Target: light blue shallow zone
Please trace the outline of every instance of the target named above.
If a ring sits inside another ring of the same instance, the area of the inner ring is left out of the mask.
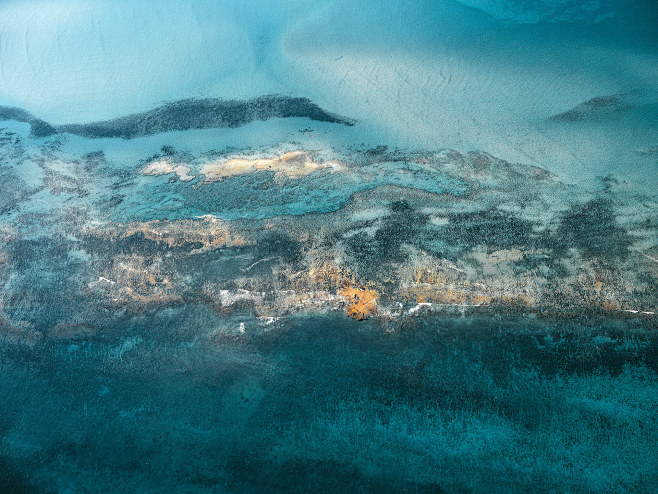
[[[0,104],[18,106],[51,123],[88,122],[147,110],[168,101],[192,97],[246,98],[275,93],[308,97],[325,109],[356,119],[360,125],[347,141],[419,149],[452,148],[460,151],[485,150],[505,160],[540,165],[573,181],[587,183],[613,172],[631,180],[635,186],[653,191],[658,185],[656,156],[641,152],[657,145],[658,59],[658,14],[653,1],[573,0],[436,0],[360,2],[358,9],[348,0],[322,2],[226,1],[159,2],[157,7],[129,0],[74,2],[51,0],[38,3],[12,0],[0,5],[0,44],[3,48],[0,69]],[[629,98],[630,109],[585,122],[554,124],[547,119],[592,98],[617,94]],[[271,135],[270,145],[280,141],[280,136]]]
[[[261,172],[228,178],[222,181],[198,186],[183,182],[169,183],[168,177],[151,177],[138,179],[138,184],[128,190],[124,200],[111,215],[111,220],[122,221],[187,218],[204,214],[211,214],[228,220],[265,218],[281,215],[298,215],[329,212],[340,208],[356,193],[382,186],[389,185],[418,189],[437,194],[463,195],[468,189],[466,184],[410,162],[401,168],[400,163],[381,163],[376,165],[362,166],[348,173],[319,171],[302,178],[287,178],[282,181],[276,180],[273,173]]]
[[[34,164],[34,159],[44,159],[42,149],[57,144],[57,150],[46,158],[46,163],[55,160],[72,162],[84,160],[84,156],[101,151],[105,161],[80,177],[89,195],[75,198],[74,205],[87,207],[96,218],[105,221],[145,221],[157,219],[173,220],[210,214],[230,220],[264,218],[280,215],[297,215],[335,211],[347,203],[355,193],[389,185],[416,189],[436,194],[464,195],[470,188],[465,182],[445,175],[439,167],[418,164],[411,161],[377,163],[373,165],[360,165],[348,157],[345,171],[320,170],[304,177],[276,179],[273,173],[261,172],[232,177],[216,183],[204,183],[203,174],[190,182],[173,180],[174,175],[159,176],[143,176],[142,170],[149,158],[160,154],[164,145],[191,156],[234,149],[230,144],[238,146],[230,156],[244,156],[259,150],[271,157],[281,151],[265,147],[274,139],[284,143],[288,149],[298,148],[324,151],[334,149],[364,149],[358,146],[358,127],[356,137],[343,127],[296,118],[252,123],[237,129],[213,129],[172,132],[130,140],[118,139],[91,139],[68,135],[38,139],[30,138],[28,125],[7,121],[0,125],[21,137],[24,150],[20,161],[8,160],[5,166],[12,167],[18,179],[35,187],[43,180],[43,172]],[[21,205],[20,212],[46,213],[71,204],[68,194],[54,196],[45,188]],[[314,128],[311,136],[298,130]],[[118,205],[108,206],[118,198],[122,199]],[[192,168],[200,168],[201,164],[193,164]]]

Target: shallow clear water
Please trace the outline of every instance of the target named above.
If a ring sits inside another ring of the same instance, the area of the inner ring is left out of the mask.
[[[653,1],[570,0],[294,1],[175,2],[10,0],[0,3],[0,492],[655,492],[658,488],[658,318],[658,10]]]
[[[126,0],[103,2],[5,2],[0,13],[2,20],[3,68],[0,103],[22,107],[45,121],[60,124],[102,120],[149,109],[163,102],[198,96],[245,98],[277,93],[308,97],[325,109],[359,120],[359,130],[348,137],[350,143],[487,151],[504,159],[538,164],[576,181],[614,172],[631,177],[641,186],[649,179],[655,189],[655,157],[637,152],[656,145],[657,13],[653,2],[559,1],[415,2],[411,5],[391,1],[360,4],[336,1],[311,6],[306,2],[220,2],[160,3],[157,8]],[[620,94],[622,112],[615,104],[576,122],[553,122],[549,119],[592,98]]]

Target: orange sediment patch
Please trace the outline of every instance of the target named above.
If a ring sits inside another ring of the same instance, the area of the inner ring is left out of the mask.
[[[342,297],[346,298],[348,303],[346,310],[346,314],[350,317],[356,320],[363,320],[375,315],[377,312],[377,302],[378,294],[376,291],[366,288],[355,286],[357,287],[349,287],[342,289],[339,293]]]
[[[334,294],[346,304],[346,314],[350,317],[357,320],[363,320],[376,315],[379,295],[378,291],[356,282],[353,274],[350,270],[337,266],[327,260],[314,265],[301,280],[295,280],[296,288],[304,290],[319,290],[323,293]]]

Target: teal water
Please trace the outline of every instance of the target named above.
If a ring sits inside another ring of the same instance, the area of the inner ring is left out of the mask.
[[[129,0],[8,0],[0,3],[0,493],[183,492],[512,492],[658,492],[658,337],[656,332],[658,228],[651,212],[658,210],[658,12],[654,1],[577,0],[247,1],[136,2]],[[358,256],[362,273],[374,273],[385,287],[407,275],[399,261],[431,259],[466,277],[485,265],[486,282],[504,288],[518,281],[539,280],[569,316],[514,306],[480,313],[454,307],[438,314],[404,307],[404,316],[356,321],[328,307],[310,308],[271,320],[250,303],[223,304],[212,290],[274,294],[280,277],[305,273],[304,256],[340,262]],[[257,244],[197,252],[195,239],[172,246],[121,233],[122,222],[195,219],[208,214],[228,222]],[[319,161],[341,160],[344,171],[323,169],[298,179],[263,170],[208,184],[200,171],[205,163],[237,157],[271,157],[293,150],[309,150]],[[190,168],[193,180],[142,174],[148,163],[165,158]],[[623,303],[605,318],[588,282]],[[88,233],[114,227],[119,233],[112,239]],[[582,284],[561,293],[559,277]],[[302,236],[307,231],[325,235],[317,245]],[[520,256],[516,265],[486,259]],[[200,111],[210,100],[222,110]],[[135,302],[144,292],[156,301]]]
[[[221,319],[200,305],[124,317],[119,326],[104,328],[102,339],[46,345],[27,355],[5,350],[0,357],[3,447],[11,451],[0,467],[0,478],[9,492],[108,492],[306,492],[310,491],[459,492],[561,491],[582,492],[650,492],[656,481],[657,339],[636,328],[604,321],[567,328],[551,322],[432,318],[413,322],[391,334],[382,325],[350,321],[341,316],[295,317],[270,328],[265,336],[243,335],[236,330],[241,320],[253,331],[248,314]]]

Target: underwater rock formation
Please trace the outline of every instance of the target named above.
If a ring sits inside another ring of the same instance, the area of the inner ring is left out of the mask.
[[[323,489],[380,488],[384,485],[423,490],[475,488],[475,481],[462,475],[464,462],[495,464],[504,444],[506,462],[525,466],[529,450],[541,460],[541,484],[561,491],[583,479],[581,473],[551,474],[582,440],[572,438],[575,429],[587,435],[591,449],[569,461],[584,467],[603,450],[619,452],[620,437],[631,438],[650,464],[657,425],[651,423],[655,392],[658,265],[658,204],[609,175],[595,192],[567,183],[540,167],[510,163],[483,152],[412,152],[386,149],[303,149],[296,143],[261,149],[232,149],[196,154],[166,146],[121,166],[103,152],[70,153],[57,135],[45,143],[0,129],[0,187],[8,192],[0,210],[0,369],[4,402],[0,433],[0,451],[47,466],[25,481],[47,486],[56,481],[80,485],[97,463],[109,464],[111,473],[88,477],[115,487],[118,472],[131,471],[143,481],[141,470],[132,466],[146,457],[158,472],[166,472],[175,448],[203,452],[180,461],[176,474],[158,474],[159,484],[228,486],[235,491],[281,490],[293,481]],[[509,485],[531,485],[539,474],[521,478],[516,470],[492,477],[481,472],[477,480],[504,492]],[[452,461],[449,472],[438,471],[454,451],[453,443],[474,445],[478,455]],[[616,460],[619,473],[599,484],[618,486],[635,471],[633,462]],[[139,428],[137,453],[123,451],[125,431]],[[380,481],[392,467],[401,457],[406,464],[395,480]],[[24,423],[11,418],[25,413],[24,402],[39,416]],[[13,463],[0,472],[0,486],[12,474]],[[546,429],[561,452],[546,449]],[[355,437],[367,445],[347,454]],[[404,423],[404,440],[394,430]],[[36,444],[32,451],[15,444]],[[62,472],[62,454],[70,465]]]
[[[204,303],[225,315],[248,308],[262,318],[277,318],[302,311],[344,311],[350,318],[398,321],[430,311],[507,312],[580,319],[588,314],[606,314],[612,317],[643,317],[655,321],[656,263],[650,249],[654,248],[656,204],[646,200],[639,209],[620,183],[608,178],[604,189],[594,197],[536,167],[511,164],[484,153],[404,153],[384,150],[319,153],[302,150],[270,150],[248,158],[234,152],[221,156],[177,158],[175,153],[152,159],[133,173],[133,182],[122,186],[124,200],[111,201],[113,186],[97,187],[103,175],[70,181],[68,169],[82,166],[54,156],[50,149],[41,161],[53,208],[29,212],[33,192],[25,192],[24,204],[5,217],[2,232],[3,280],[26,280],[24,284],[4,281],[1,312],[12,325],[13,340],[32,327],[35,334],[50,334],[54,327],[76,327],[99,309],[143,311],[154,305]],[[34,277],[60,280],[59,287],[76,303],[80,314],[72,320],[55,299],[27,310],[24,300],[34,297]],[[314,190],[323,181],[346,195],[328,211]],[[193,205],[180,219],[138,219],[143,209],[149,218],[169,212],[175,203],[181,212]],[[199,204],[219,205],[222,199],[235,216],[222,220],[222,209],[199,210]],[[75,195],[79,211],[74,215],[54,205]],[[276,203],[285,203],[296,197],[287,210],[294,214],[279,214]],[[177,203],[153,201],[158,197],[177,198]],[[91,220],[100,204],[103,221]],[[168,174],[178,174],[179,181],[161,181]],[[32,225],[51,224],[43,234]],[[26,258],[24,249],[32,249],[36,255]],[[383,178],[367,183],[375,172]],[[37,240],[47,231],[50,241]],[[240,215],[242,204],[250,213]],[[147,201],[137,209],[134,202]]]
[[[180,100],[166,104],[152,110],[105,121],[77,124],[51,125],[18,108],[0,106],[0,120],[13,120],[30,123],[32,136],[45,137],[58,133],[67,133],[90,138],[117,138],[128,139],[165,132],[207,128],[238,127],[257,120],[299,117],[317,121],[342,124],[350,126],[355,124],[352,120],[328,113],[306,98],[275,95],[268,95],[246,100],[226,100],[214,98]]]

